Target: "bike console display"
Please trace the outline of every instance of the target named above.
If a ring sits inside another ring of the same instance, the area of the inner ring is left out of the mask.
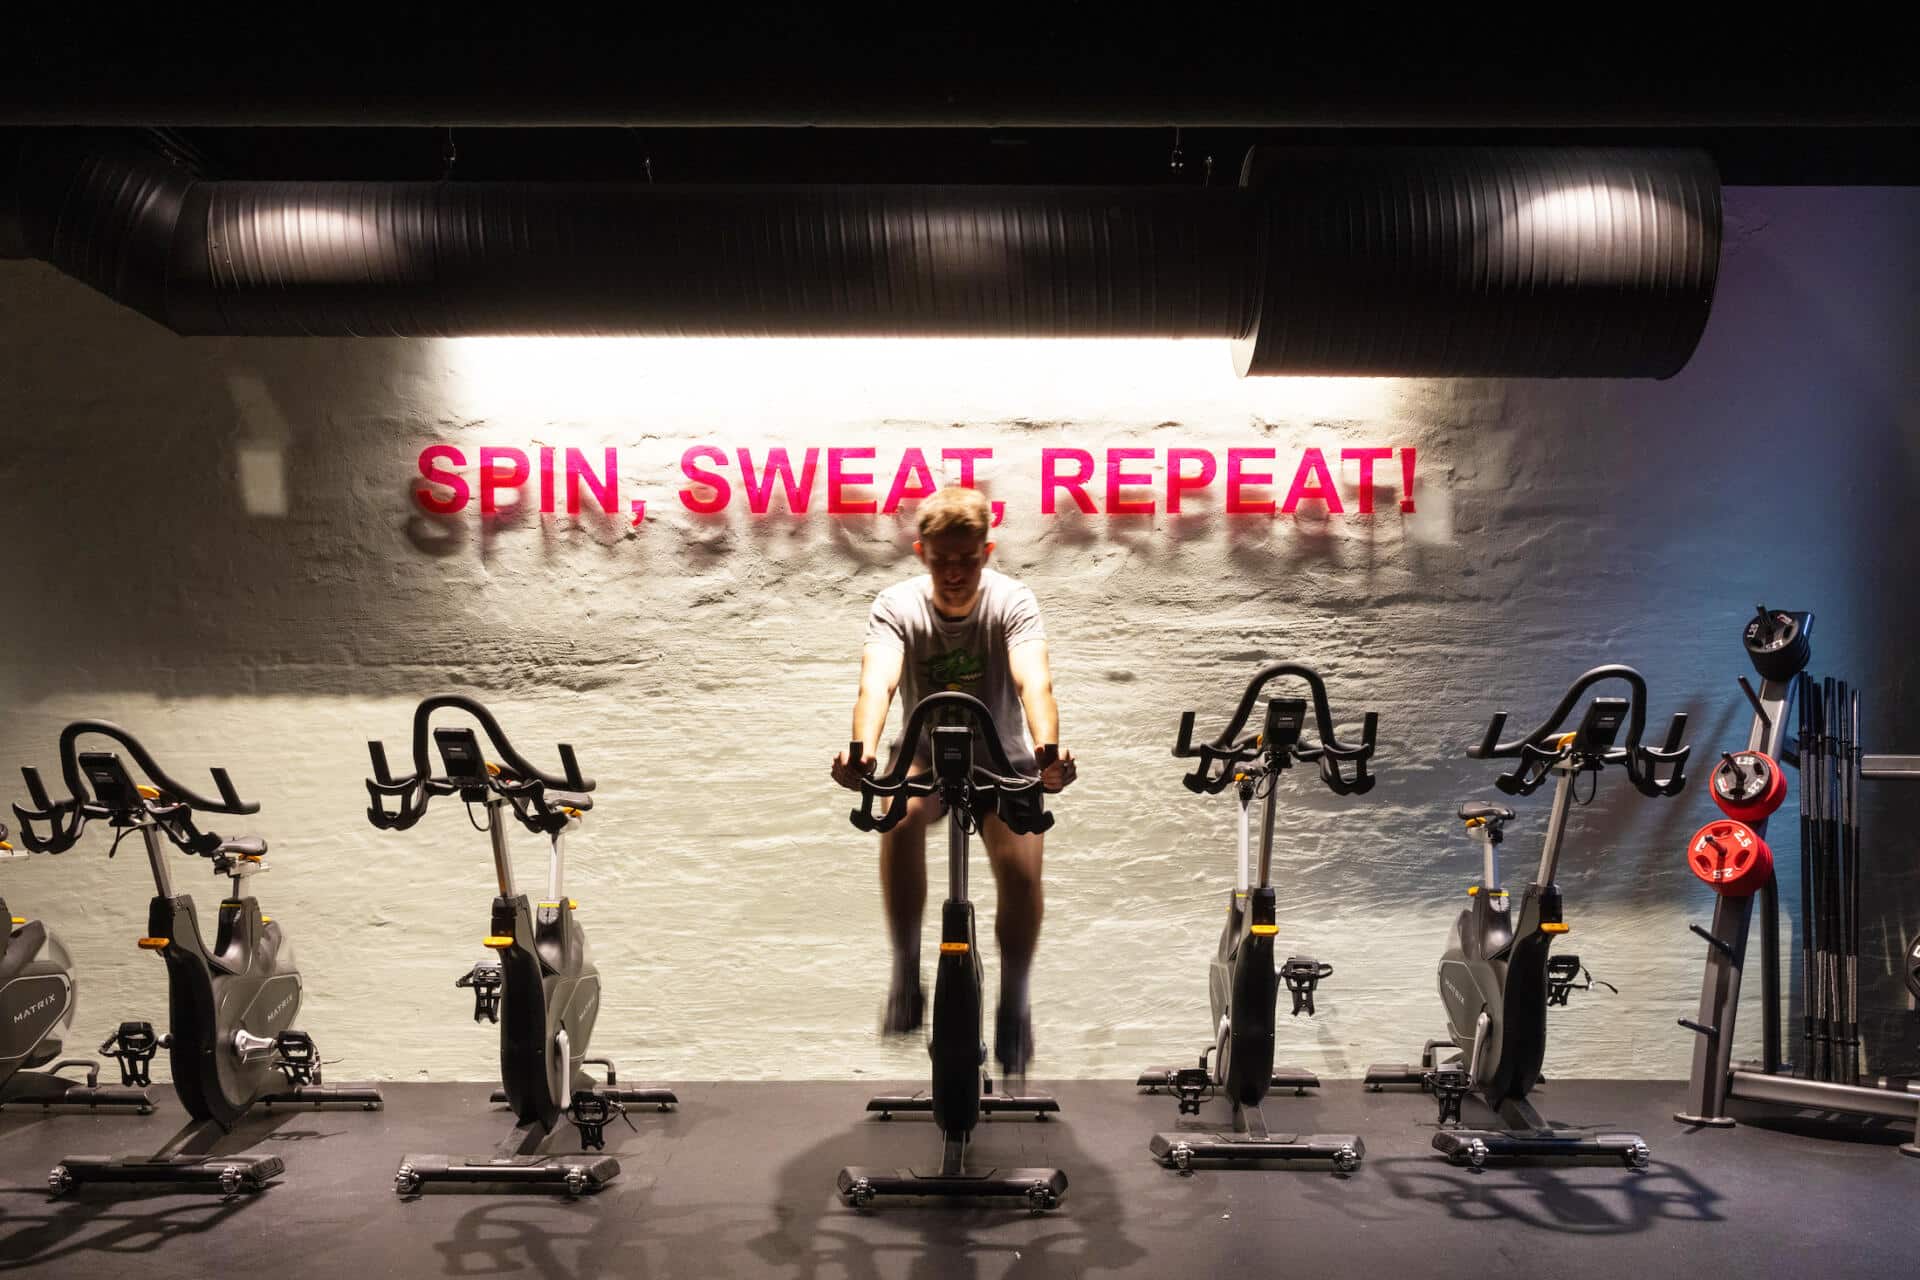
[[[118,755],[111,752],[83,752],[78,755],[78,765],[91,788],[98,805],[115,813],[129,813],[139,808],[141,798],[137,787]]]
[[[932,732],[932,759],[936,776],[946,783],[965,783],[972,772],[972,730],[965,726],[936,726]]]
[[[476,735],[471,728],[441,728],[434,729],[433,736],[446,770],[446,780],[469,800],[484,799],[484,795],[472,795],[468,792],[485,792],[489,774]]]
[[[1270,754],[1287,752],[1298,743],[1305,725],[1307,702],[1303,699],[1273,699],[1268,705],[1260,746]]]
[[[1572,749],[1575,756],[1600,755],[1612,748],[1626,719],[1630,705],[1627,699],[1615,697],[1596,697],[1589,706],[1575,734]]]

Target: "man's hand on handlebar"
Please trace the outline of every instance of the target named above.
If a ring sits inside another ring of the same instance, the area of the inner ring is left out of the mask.
[[[831,776],[836,783],[845,788],[856,791],[860,790],[860,779],[873,773],[877,763],[875,755],[862,752],[862,758],[857,764],[849,763],[847,751],[843,750],[836,755],[831,766]]]
[[[1077,764],[1070,750],[1060,748],[1054,751],[1042,750],[1039,776],[1042,782],[1043,790],[1049,793],[1057,793],[1063,790],[1077,778]]]

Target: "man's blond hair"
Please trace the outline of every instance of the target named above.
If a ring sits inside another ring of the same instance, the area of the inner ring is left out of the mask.
[[[969,487],[951,485],[940,489],[920,503],[917,510],[917,529],[921,540],[947,533],[964,532],[983,540],[988,537],[991,525],[991,510],[989,502],[981,492]]]

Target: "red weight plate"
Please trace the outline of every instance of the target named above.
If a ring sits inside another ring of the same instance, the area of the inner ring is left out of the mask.
[[[1774,759],[1762,752],[1742,751],[1732,755],[1740,768],[1749,778],[1756,772],[1763,772],[1766,779],[1765,789],[1756,798],[1730,799],[1722,793],[1721,784],[1729,769],[1724,760],[1715,765],[1710,781],[1709,788],[1717,805],[1730,818],[1742,823],[1758,822],[1770,817],[1785,801],[1787,786],[1784,771]]]
[[[1696,832],[1688,847],[1688,869],[1723,896],[1745,897],[1757,892],[1772,874],[1773,860],[1770,848],[1762,838],[1743,822],[1730,819],[1716,819]]]

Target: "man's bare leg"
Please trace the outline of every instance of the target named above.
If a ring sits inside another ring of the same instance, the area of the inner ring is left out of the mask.
[[[925,1003],[920,964],[922,929],[927,890],[925,839],[927,825],[943,811],[935,796],[909,798],[907,816],[893,829],[880,835],[880,880],[893,961],[889,990],[882,1020],[883,1034],[905,1034],[917,1030],[923,1023]]]
[[[1041,834],[1016,834],[993,813],[986,816],[982,831],[997,889],[995,933],[1000,953],[1000,993],[995,1025],[995,1056],[1006,1076],[1024,1077],[1034,1051],[1028,996],[1028,981],[1044,912],[1044,892],[1041,878],[1044,838]]]

